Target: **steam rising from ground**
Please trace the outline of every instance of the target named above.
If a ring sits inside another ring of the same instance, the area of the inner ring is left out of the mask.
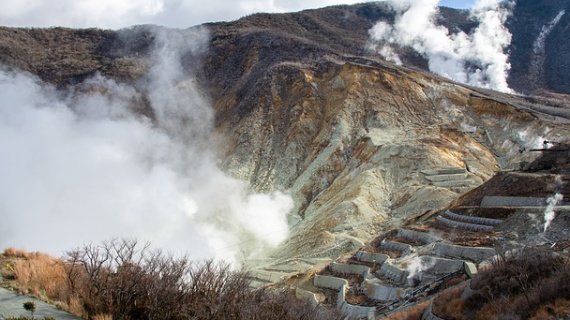
[[[556,216],[555,208],[564,198],[562,194],[557,193],[546,199],[547,205],[544,214],[544,232],[546,232],[549,227]],[[555,182],[558,189],[561,189],[563,185],[563,182],[560,176],[556,176]]]
[[[544,227],[544,233],[548,229],[555,217],[555,208],[558,203],[563,200],[563,195],[559,193],[556,193],[556,194],[552,196],[547,199],[547,206],[545,210],[544,217],[545,222]]]
[[[392,0],[391,5],[396,14],[395,24],[391,25],[383,21],[378,22],[370,31],[374,48],[386,59],[399,64],[403,63],[394,48],[399,47],[410,47],[427,58],[431,71],[453,80],[475,86],[494,89],[505,92],[510,92],[507,82],[507,78],[510,67],[508,56],[504,51],[511,41],[511,34],[504,25],[510,11],[502,5],[500,0],[477,0],[469,15],[479,24],[470,34],[460,31],[450,32],[447,28],[436,24],[439,0]]]
[[[407,262],[406,270],[408,273],[407,279],[409,283],[410,282],[422,273],[434,267],[435,265],[435,260],[430,260],[426,261],[422,259],[418,255]]]
[[[224,174],[215,164],[212,124],[213,115],[207,100],[180,64],[181,54],[197,54],[206,40],[203,32],[177,31],[159,31],[153,66],[144,89],[148,94],[155,121],[133,111],[133,101],[143,101],[139,90],[99,76],[92,79],[73,92],[61,93],[31,76],[0,71],[0,145],[2,149],[0,160],[0,247],[15,246],[58,254],[86,242],[94,242],[122,236],[152,241],[156,246],[178,253],[188,252],[191,258],[219,257],[236,262],[241,254],[254,254],[285,239],[288,232],[286,215],[293,205],[291,198],[279,192],[268,194],[251,194],[246,184]]]

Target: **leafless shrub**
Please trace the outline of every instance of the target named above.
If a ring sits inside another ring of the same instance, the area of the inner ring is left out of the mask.
[[[465,301],[466,308],[472,311],[477,310],[479,314],[492,315],[498,319],[517,318],[527,319],[539,310],[542,306],[554,303],[558,299],[570,298],[570,266],[567,259],[562,258],[549,250],[537,248],[532,248],[503,254],[493,262],[493,267],[482,272],[473,279],[471,287],[476,292]]]
[[[113,240],[97,245],[89,244],[67,253],[65,262],[39,253],[30,254],[22,251],[12,252],[15,277],[22,291],[46,295],[46,299],[54,301],[62,308],[78,316],[98,320],[119,319],[126,320],[133,319],[150,320],[173,319],[282,319],[287,320],[300,319],[341,319],[337,311],[313,306],[307,301],[297,300],[289,290],[251,290],[245,273],[232,270],[228,264],[214,261],[192,262],[186,257],[173,257],[156,250],[151,250],[148,244],[140,244],[134,240]]]
[[[424,302],[420,303],[413,306],[400,311],[395,312],[382,319],[386,320],[414,320],[421,319],[421,316],[430,303],[428,300]]]
[[[442,292],[434,299],[433,306],[433,313],[437,315],[446,319],[467,319],[463,316],[464,304],[465,304],[461,296],[462,293],[466,286],[458,286],[456,287],[450,288]]]
[[[297,300],[289,291],[250,290],[244,273],[231,270],[228,264],[211,260],[198,263],[191,262],[186,257],[176,258],[166,255],[159,251],[150,250],[148,245],[140,245],[134,240],[114,240],[97,246],[89,245],[68,254],[68,282],[72,292],[80,298],[88,315],[107,314],[116,319],[271,319],[333,319],[339,316],[333,311],[313,307],[307,302]]]

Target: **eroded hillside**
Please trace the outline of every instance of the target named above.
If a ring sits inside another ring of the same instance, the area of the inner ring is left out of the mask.
[[[225,138],[219,161],[227,172],[250,183],[252,188],[259,191],[284,190],[294,197],[295,207],[290,217],[291,234],[288,240],[272,253],[273,259],[306,258],[334,258],[371,240],[379,231],[399,224],[405,219],[442,208],[461,194],[478,186],[502,169],[518,168],[520,161],[531,162],[537,155],[523,151],[542,146],[543,139],[557,141],[569,136],[569,113],[564,99],[513,96],[466,87],[426,73],[426,60],[412,52],[403,51],[403,60],[410,68],[389,65],[367,49],[368,29],[379,19],[393,19],[384,4],[369,3],[278,15],[257,14],[229,23],[211,24],[192,29],[207,31],[209,40],[199,59],[190,53],[181,56],[185,72],[195,75],[200,86],[210,97],[215,113],[216,131]],[[0,60],[7,67],[32,73],[64,90],[98,73],[140,88],[148,69],[156,32],[186,32],[143,26],[118,31],[51,29],[0,29]],[[465,12],[442,8],[441,24],[467,30],[473,27]],[[152,118],[152,114],[144,112],[145,98],[138,102],[143,113]]]
[[[237,176],[250,181],[252,185],[261,190],[281,189],[290,191],[296,201],[291,239],[277,252],[276,257],[334,257],[343,252],[360,246],[380,229],[396,224],[407,218],[443,207],[459,195],[481,184],[502,169],[518,168],[520,161],[531,161],[535,155],[520,150],[539,147],[544,139],[562,139],[568,135],[568,127],[563,120],[522,110],[516,106],[533,107],[523,100],[496,98],[414,71],[394,68],[377,62],[341,61],[332,59],[311,65],[281,64],[273,68],[269,82],[270,92],[260,95],[255,104],[257,108],[243,117],[238,125],[221,125],[232,141],[227,148],[224,165]],[[443,170],[439,176],[429,174],[434,170]]]

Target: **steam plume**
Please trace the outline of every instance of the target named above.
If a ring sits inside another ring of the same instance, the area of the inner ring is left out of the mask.
[[[431,71],[456,81],[479,87],[489,88],[505,92],[511,92],[507,83],[507,78],[510,67],[508,56],[503,50],[511,43],[511,35],[504,24],[510,13],[506,7],[501,5],[501,0],[478,0],[470,12],[471,18],[478,22],[478,26],[469,35],[461,31],[452,33],[445,27],[436,25],[435,20],[438,13],[438,6],[439,0],[392,0],[391,5],[396,14],[395,24],[391,25],[383,21],[378,22],[370,31],[373,47],[386,59],[398,64],[402,63],[400,58],[395,51],[395,47],[410,47],[427,58]]]
[[[424,261],[418,256],[417,256],[408,261],[407,267],[406,265],[406,270],[408,274],[407,280],[410,282],[423,272],[427,271],[435,265],[435,261],[433,260]]]
[[[147,92],[155,119],[151,120],[134,111],[133,101],[142,101],[141,90],[98,76],[91,79],[75,90],[63,93],[29,75],[0,71],[0,145],[4,154],[0,159],[0,247],[15,246],[57,254],[86,242],[97,242],[114,237],[132,237],[153,242],[156,246],[178,253],[188,253],[191,258],[215,257],[237,262],[241,254],[252,255],[287,238],[288,229],[286,215],[293,205],[290,197],[282,193],[252,194],[245,183],[228,176],[216,166],[212,113],[207,99],[180,63],[181,55],[196,55],[205,46],[207,35],[200,31],[175,31],[157,30],[157,44],[147,84],[142,91]]]
[[[549,227],[556,216],[555,208],[564,198],[562,194],[557,193],[547,199],[547,206],[544,213],[544,232],[546,232]],[[555,182],[558,189],[562,188],[563,182],[560,176],[556,176]]]

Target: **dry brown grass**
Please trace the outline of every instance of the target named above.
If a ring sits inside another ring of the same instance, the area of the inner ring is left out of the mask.
[[[211,261],[194,262],[184,258],[174,258],[157,251],[151,251],[148,245],[138,245],[135,240],[112,240],[99,245],[88,245],[69,253],[66,262],[41,254],[17,254],[28,258],[3,258],[12,266],[14,277],[13,283],[23,292],[30,292],[54,303],[60,308],[86,319],[104,320],[121,319],[166,319],[170,320],[197,319],[219,320],[224,319],[281,319],[285,320],[318,319],[341,319],[337,311],[313,307],[308,301],[298,300],[290,290],[251,290],[245,273],[232,271],[227,263]]]
[[[30,253],[26,251],[21,249],[18,249],[11,247],[4,249],[3,255],[7,258],[21,258],[26,259],[29,257]]]
[[[405,310],[398,311],[387,316],[382,319],[389,320],[415,320],[420,319],[422,314],[429,305],[430,301],[426,301],[419,304],[417,304],[409,308],[403,309]]]
[[[112,315],[108,314],[99,314],[92,317],[92,320],[113,320],[113,319]]]
[[[504,319],[508,318],[525,319],[556,319],[558,314],[570,311],[570,261],[544,248],[527,248],[511,254],[503,254],[493,261],[492,268],[480,272],[471,282],[472,295],[466,299],[464,313],[477,315],[476,319]]]
[[[477,311],[475,320],[492,320],[497,319],[497,314],[499,314],[500,313],[496,305],[489,303],[484,305],[481,309]]]
[[[75,315],[80,316],[84,314],[82,303],[76,296],[72,296],[69,287],[67,270],[63,261],[45,254],[34,252],[28,252],[24,250],[12,248],[6,248],[3,253],[5,259],[2,268],[2,274],[5,279],[11,280],[9,284],[15,289],[21,293],[26,294],[31,294],[38,297],[43,300],[54,303],[60,308],[69,312]]]
[[[443,318],[451,320],[454,319],[460,320],[461,319],[466,319],[463,313],[465,307],[465,303],[461,296],[462,293],[466,286],[456,286],[458,287],[453,287],[446,290],[441,293],[435,298],[433,306],[433,313]]]
[[[556,299],[554,303],[541,306],[530,319],[531,320],[554,319],[560,319],[570,314],[570,300],[566,299]]]
[[[67,294],[66,290],[67,284],[65,268],[63,262],[43,254],[28,254],[26,258],[13,261],[13,269],[14,277],[17,283],[19,290],[25,293],[29,293],[46,298],[54,299],[63,298]]]
[[[68,301],[66,305],[62,306],[62,310],[63,309],[72,314],[80,317],[84,315],[85,313],[81,299],[75,295],[69,298],[68,297]],[[112,320],[112,318],[108,318],[110,319]]]

